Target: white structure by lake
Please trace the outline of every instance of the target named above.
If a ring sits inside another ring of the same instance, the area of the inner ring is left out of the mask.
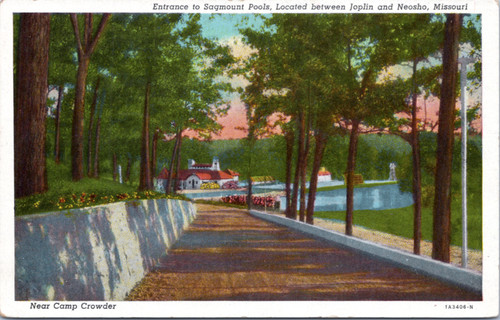
[[[393,161],[391,164],[390,162],[389,169],[390,167],[389,181],[395,181],[397,180],[396,175],[396,165]]]

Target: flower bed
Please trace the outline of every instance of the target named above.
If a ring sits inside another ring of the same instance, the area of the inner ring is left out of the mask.
[[[17,199],[15,205],[16,215],[20,215],[27,214],[50,211],[89,207],[97,205],[106,204],[122,201],[144,199],[159,199],[163,198],[184,200],[186,198],[181,195],[165,195],[165,194],[152,191],[144,191],[142,192],[137,192],[109,194],[101,194],[94,192],[90,192],[74,193],[53,198],[41,195],[35,200],[29,198],[23,199]]]
[[[211,183],[202,183],[200,187],[200,189],[220,189],[220,185],[219,184],[214,182],[209,182]]]
[[[222,189],[238,189],[238,183],[235,181],[228,181],[222,185]]]
[[[252,204],[255,206],[261,207],[274,208],[278,203],[275,197],[271,196],[252,196]],[[235,195],[231,196],[228,196],[220,198],[222,202],[233,204],[244,205],[247,203],[247,195]]]

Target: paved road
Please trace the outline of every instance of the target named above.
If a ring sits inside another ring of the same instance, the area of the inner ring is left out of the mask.
[[[300,233],[255,218],[240,210],[224,209],[199,204],[198,216],[185,233],[164,258],[153,272],[149,273],[141,283],[129,296],[130,300],[350,300],[481,300],[481,296],[399,268],[387,263],[362,254],[309,238]]]

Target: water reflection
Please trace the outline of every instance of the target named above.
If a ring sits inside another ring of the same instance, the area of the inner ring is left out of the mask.
[[[378,186],[354,189],[354,210],[380,210],[400,208],[409,206],[413,204],[412,194],[408,192],[401,193],[397,184],[389,184]],[[317,192],[315,203],[315,211],[342,211],[346,210],[346,189],[336,189],[338,190],[323,191]],[[281,197],[281,210],[285,210],[285,197]]]

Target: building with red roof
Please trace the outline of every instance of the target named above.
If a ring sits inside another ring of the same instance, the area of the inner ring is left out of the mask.
[[[331,181],[331,173],[328,171],[323,167],[321,167],[319,172],[318,173],[318,182]]]
[[[239,173],[229,169],[222,171],[220,169],[219,159],[215,156],[211,164],[198,164],[192,159],[188,159],[188,169],[179,171],[178,180],[178,188],[182,190],[196,189],[200,189],[203,183],[216,183],[220,186],[229,181],[233,181],[238,182],[239,177]],[[168,182],[169,176],[168,170],[164,168],[157,178],[157,189],[161,190],[165,190],[165,187]],[[175,180],[175,173],[173,177]]]

